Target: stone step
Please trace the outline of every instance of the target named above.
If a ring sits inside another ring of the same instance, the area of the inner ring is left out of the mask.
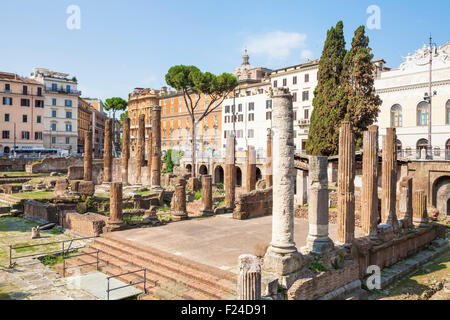
[[[122,270],[125,272],[143,268],[147,269],[147,277],[151,282],[156,283],[161,287],[167,291],[168,288],[173,288],[179,291],[187,292],[190,288],[200,293],[195,298],[201,298],[201,300],[222,299],[228,299],[234,295],[216,288],[194,280],[183,277],[177,274],[149,264],[145,261],[135,258],[131,262],[126,255],[108,247],[103,247],[97,244],[95,248],[100,250],[99,259],[106,263]],[[96,258],[83,255],[82,259],[86,261],[91,261]],[[184,298],[190,300],[195,299],[189,295]],[[140,274],[136,274],[135,276],[144,277]]]
[[[203,294],[189,288],[181,286],[179,283],[173,281],[169,281],[158,276],[151,272],[147,268],[146,281],[147,295],[155,295],[155,300],[157,296],[166,297],[170,297],[171,300],[210,300],[215,298],[204,294]],[[113,276],[140,269],[138,266],[134,266],[101,252],[98,257],[103,261],[101,270],[107,274]],[[129,284],[145,280],[142,272],[138,273],[125,275],[117,278]],[[90,263],[95,261],[95,257],[86,256],[77,257],[83,263]],[[143,283],[137,285],[135,286],[143,290],[144,290]],[[179,292],[183,292],[180,295]]]
[[[197,268],[193,268],[189,261],[187,263],[182,258],[165,255],[165,257],[160,257],[159,255],[155,255],[146,250],[132,248],[130,251],[130,247],[114,240],[100,238],[95,241],[93,245],[101,244],[114,250],[120,251],[120,252],[128,257],[132,256],[132,259],[128,258],[130,261],[135,258],[145,261],[157,267],[162,267],[176,273],[205,283],[213,286],[233,295],[236,293],[236,277],[232,273],[229,277],[229,273],[223,272],[219,269],[215,270],[215,274],[210,273],[209,270],[205,271],[201,270],[201,266]],[[221,277],[224,273],[228,277],[224,279]]]
[[[181,265],[185,268],[188,267],[197,271],[200,271],[215,277],[219,279],[225,279],[229,281],[234,284],[236,283],[237,275],[227,271],[221,270],[215,267],[210,266],[193,261],[186,258],[177,256],[160,250],[149,246],[145,246],[125,239],[112,233],[103,234],[98,240],[103,239],[108,239],[125,246],[125,247],[134,249],[138,252],[144,252],[154,256],[174,263],[177,265]]]

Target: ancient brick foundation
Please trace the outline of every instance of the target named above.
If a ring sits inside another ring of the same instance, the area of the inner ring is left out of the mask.
[[[66,158],[43,158],[42,162],[31,164],[26,166],[26,171],[29,173],[49,173],[54,172],[63,173],[67,173],[69,166],[79,166],[84,167],[84,159],[81,157],[68,157]]]
[[[24,203],[24,215],[29,217],[36,218],[50,222],[58,223],[58,215],[56,206],[46,204],[33,200],[29,200]]]
[[[269,189],[253,191],[249,193],[238,195],[236,202],[236,206],[233,212],[233,219],[243,220],[258,217],[270,215],[272,214],[273,194],[273,189],[269,187]]]
[[[72,212],[64,215],[63,222],[63,227],[77,232],[83,235],[88,236],[98,236],[103,233],[103,228],[106,224],[107,220],[107,217],[94,213],[79,214],[79,213]]]
[[[70,166],[68,169],[68,179],[71,180],[83,180],[84,178],[84,167],[82,166]],[[92,181],[93,181],[95,185],[99,185],[103,183],[103,165],[99,164],[95,164],[97,165],[92,166]]]

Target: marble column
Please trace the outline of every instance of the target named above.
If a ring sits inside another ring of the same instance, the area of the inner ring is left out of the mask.
[[[104,182],[108,183],[112,182],[112,119],[108,119],[105,124],[105,131],[104,152]]]
[[[297,194],[296,199],[297,197],[297,205],[301,205],[299,206],[306,205],[308,202],[308,172],[303,170],[296,170],[297,172],[296,178]]]
[[[121,159],[121,163],[122,181],[123,185],[126,186],[129,184],[128,181],[128,164],[130,156],[130,118],[125,118],[123,121],[123,143]]]
[[[413,202],[413,220],[414,226],[418,227],[416,228],[424,227],[428,225],[427,203],[427,197],[425,191],[421,190],[419,190],[414,193]]]
[[[267,138],[266,159],[266,178],[265,176],[266,183],[266,187],[268,188],[272,187],[273,181],[272,174],[273,176],[272,167],[272,131],[269,127],[267,134]]]
[[[138,125],[137,140],[137,155],[136,176],[137,180],[136,178],[138,184],[142,184],[142,167],[144,166],[145,156],[145,116],[146,115],[142,114],[139,117]]]
[[[325,254],[333,249],[334,245],[332,240],[329,237],[329,213],[328,174],[328,157],[321,157],[309,156],[309,197],[308,201],[309,233],[307,239],[307,250],[314,254]]]
[[[246,189],[247,193],[248,193],[255,190],[256,188],[256,151],[254,147],[249,145],[246,154],[247,154],[246,161]]]
[[[396,135],[396,128],[387,128],[385,137],[383,135],[383,149],[382,172],[382,191],[383,189],[382,198],[382,223],[387,224],[392,226],[394,232],[398,232],[399,228],[396,211],[397,170]]]
[[[152,164],[152,131],[150,128],[149,133],[149,137],[147,143],[147,158],[148,156],[147,165],[147,174],[148,184],[151,188],[151,184]]]
[[[337,242],[344,244],[351,244],[355,237],[355,197],[354,193],[355,165],[355,157],[354,134],[350,122],[344,121],[340,129],[339,144],[338,186],[338,231]]]
[[[107,232],[111,232],[121,230],[125,225],[123,219],[122,202],[123,194],[123,190],[122,183],[116,182],[110,183],[110,214],[105,228]]]
[[[283,287],[287,288],[291,286],[299,276],[299,271],[302,265],[302,256],[297,250],[294,240],[294,199],[295,179],[294,156],[294,138],[293,115],[292,96],[287,89],[283,88],[275,89],[273,96],[273,130],[274,134],[273,145],[273,194],[272,229],[272,241],[264,258],[263,272],[267,275],[277,277]]]
[[[201,177],[202,181],[202,207],[201,212],[203,216],[208,216],[213,215],[214,211],[211,209],[213,209],[212,186],[212,176],[210,175],[204,175]]]
[[[153,106],[152,109],[152,170],[152,190],[158,191],[162,191],[161,182],[161,154],[162,156],[161,149],[161,106]]]
[[[235,189],[236,181],[235,158],[235,138],[232,132],[227,137],[226,142],[225,175],[225,207],[230,210],[233,210],[235,206]]]
[[[92,137],[92,132],[93,131],[89,130],[85,133],[84,142],[84,180],[87,181],[93,181],[92,172],[93,158],[92,154],[93,150],[92,145],[93,144]]]
[[[412,229],[413,227],[413,222],[412,189],[412,184],[413,178],[407,176],[402,179],[400,183],[400,191],[399,210],[398,210],[402,217],[402,227],[407,230]]]
[[[378,126],[370,126],[368,131],[364,132],[363,139],[363,167],[361,205],[361,222],[364,235],[374,237],[377,235],[378,216]]]
[[[186,180],[182,178],[178,178],[175,187],[174,196],[173,194],[171,205],[171,213],[173,221],[179,221],[188,219],[188,216],[186,208]]]
[[[238,300],[261,300],[261,268],[259,260],[256,256],[250,255],[241,255],[239,258],[239,266],[238,289]]]

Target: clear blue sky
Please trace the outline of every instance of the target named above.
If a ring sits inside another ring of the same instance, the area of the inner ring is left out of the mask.
[[[134,87],[149,87],[158,88],[165,85],[164,75],[173,64],[194,64],[202,70],[215,73],[230,72],[240,63],[243,49],[248,47],[251,65],[275,68],[304,62],[306,57],[319,58],[327,30],[339,20],[343,20],[347,42],[349,46],[355,27],[366,23],[368,16],[366,9],[372,4],[381,8],[381,30],[368,30],[375,58],[385,58],[389,67],[396,67],[402,62],[401,57],[423,46],[431,32],[438,46],[450,41],[450,2],[446,0],[427,1],[405,0],[343,0],[339,1],[323,0],[310,1],[296,0],[231,0],[227,1],[209,0],[175,1],[131,0],[127,1],[107,0],[46,0],[34,1],[17,0],[1,2],[0,25],[2,32],[2,43],[0,51],[0,70],[28,76],[33,67],[43,67],[77,76],[83,95],[105,99],[112,96],[126,97]],[[69,30],[65,24],[70,15],[66,13],[68,5],[78,5],[81,10],[81,30]]]

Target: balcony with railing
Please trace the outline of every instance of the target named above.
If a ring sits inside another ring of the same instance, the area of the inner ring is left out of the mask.
[[[70,94],[81,95],[81,91],[77,90],[73,90],[73,89],[68,90],[67,88],[55,87],[50,87],[46,86],[45,88],[46,92],[60,93],[65,94]]]
[[[310,120],[308,119],[300,119],[302,120],[298,120],[297,124],[301,127],[305,126],[309,126],[310,124]]]

